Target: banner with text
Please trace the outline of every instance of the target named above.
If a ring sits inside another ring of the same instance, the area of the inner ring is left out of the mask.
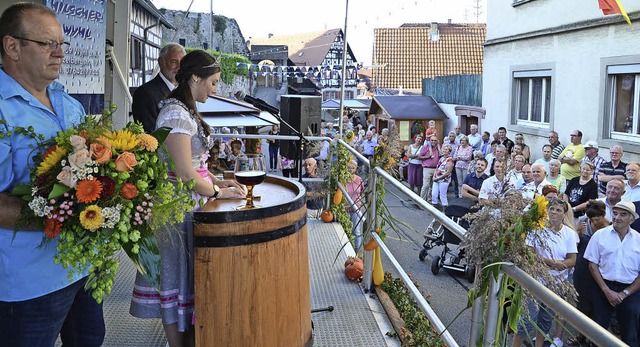
[[[106,13],[106,0],[46,0],[46,5],[54,11],[62,26],[66,41],[70,42],[70,47],[66,50],[59,80],[70,94],[104,94],[105,68]]]

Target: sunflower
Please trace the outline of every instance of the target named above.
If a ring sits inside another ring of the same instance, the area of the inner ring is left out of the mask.
[[[60,161],[67,153],[65,149],[57,146],[53,146],[47,150],[43,156],[43,161],[39,165],[37,169],[37,174],[40,175],[45,173],[49,171],[53,167],[59,163]]]
[[[546,209],[548,204],[548,202],[544,196],[540,195],[535,197],[534,203],[536,204],[537,208],[537,214],[538,218],[534,221],[534,225],[538,225],[539,229],[543,229],[544,227],[544,221],[547,217],[547,213]]]
[[[102,184],[96,179],[94,178],[90,180],[82,180],[77,183],[76,190],[76,196],[79,201],[85,203],[90,203],[94,201],[99,198],[102,191]]]
[[[137,137],[139,141],[141,146],[146,150],[150,152],[155,152],[158,146],[158,142],[156,138],[148,134],[144,133],[143,134],[139,134]]]
[[[89,230],[94,231],[100,227],[104,223],[105,219],[101,212],[101,208],[96,205],[89,205],[85,210],[80,213],[80,222],[83,227]]]
[[[112,148],[117,150],[128,151],[132,149],[139,144],[139,140],[137,136],[128,130],[124,129],[123,130],[115,131],[111,133],[108,137]]]

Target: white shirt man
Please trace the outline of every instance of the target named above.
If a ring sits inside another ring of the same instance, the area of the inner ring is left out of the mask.
[[[613,206],[613,224],[597,232],[592,236],[584,254],[584,258],[589,261],[589,270],[599,290],[595,290],[587,299],[592,303],[591,319],[606,329],[610,322],[613,311],[616,311],[618,321],[626,323],[620,325],[621,331],[620,336],[623,342],[631,346],[639,346],[638,335],[640,328],[640,295],[638,291],[640,287],[640,234],[629,226],[638,216],[632,203],[624,200]]]
[[[469,144],[473,149],[474,151],[477,150],[481,150],[481,146],[482,142],[483,142],[482,137],[478,132],[478,127],[475,123],[470,126],[470,134],[468,134]]]
[[[547,185],[552,185],[546,178],[547,173],[543,164],[538,163],[534,163],[531,167],[531,171],[532,173],[535,191],[537,194],[541,196],[543,187]]]
[[[627,180],[623,182],[625,182],[625,192],[621,199],[627,200],[633,202],[640,202],[640,164],[633,162],[627,164],[626,168],[626,172]]]
[[[606,207],[606,216],[607,220],[612,221],[613,213],[612,209],[616,204],[620,202],[625,191],[625,186],[624,182],[618,179],[615,179],[608,182],[606,188],[606,196],[597,200],[603,201]]]

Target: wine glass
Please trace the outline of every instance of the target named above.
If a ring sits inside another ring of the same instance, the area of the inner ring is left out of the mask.
[[[247,187],[246,204],[237,207],[238,210],[255,208],[260,206],[254,204],[252,191],[254,186],[263,182],[266,176],[266,173],[264,161],[264,155],[260,154],[242,154],[236,158],[234,172],[235,178],[237,182],[246,186]]]

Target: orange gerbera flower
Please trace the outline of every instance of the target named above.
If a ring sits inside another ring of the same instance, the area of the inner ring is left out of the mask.
[[[100,194],[102,191],[102,187],[101,182],[94,178],[90,180],[85,180],[79,181],[76,187],[76,196],[79,201],[85,203],[89,203],[94,201],[99,198]]]
[[[121,195],[126,199],[130,200],[134,198],[138,195],[138,191],[136,185],[132,183],[126,183],[122,186],[121,191]]]
[[[48,238],[53,239],[59,234],[60,234],[61,230],[62,223],[57,219],[51,218],[47,218],[45,221],[44,229],[45,233]]]

